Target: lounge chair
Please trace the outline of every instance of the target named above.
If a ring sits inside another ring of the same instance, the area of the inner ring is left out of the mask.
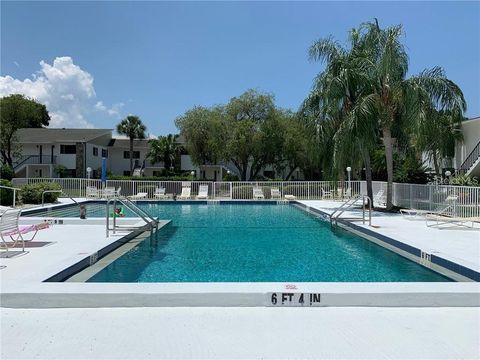
[[[450,216],[446,214],[425,214],[427,227],[436,227],[440,228],[442,225],[451,224],[459,226],[475,228],[475,223],[480,223],[480,217],[463,217],[465,218],[460,217]],[[471,226],[467,226],[470,222]]]
[[[135,195],[134,195],[127,197],[131,200],[135,200],[144,199],[148,196],[148,193],[146,192],[139,192]]]
[[[282,196],[280,190],[277,188],[271,188],[271,199],[281,199]]]
[[[99,191],[96,187],[92,186],[87,186],[86,189],[86,197],[89,198],[97,198],[99,195]]]
[[[120,195],[121,187],[120,187],[117,189],[114,188],[116,187],[105,187],[103,190],[103,197],[107,198],[119,196]]]
[[[259,200],[260,199],[264,199],[264,195],[261,188],[257,187],[254,187],[253,190],[253,199]]]
[[[190,199],[191,197],[191,187],[183,187],[182,189],[182,193],[176,198],[181,199]]]
[[[386,203],[383,189],[380,189],[374,196],[372,203],[373,206],[375,206],[375,204],[383,206],[386,206]]]
[[[458,198],[458,196],[454,195],[449,195],[445,200],[445,204],[440,205],[434,210],[412,209],[400,209],[400,214],[406,218],[410,220],[420,218],[418,219],[422,219],[428,215],[440,215],[450,209],[451,207]]]
[[[208,185],[200,185],[199,187],[198,196],[197,194],[196,199],[208,199]]]
[[[8,255],[8,249],[15,247],[20,240],[22,244],[22,251],[25,252],[25,241],[33,241],[38,231],[49,227],[48,223],[43,223],[23,226],[19,226],[19,220],[21,212],[21,209],[12,209],[4,212],[0,219],[0,236],[2,240],[0,247],[6,249]],[[28,239],[24,238],[24,235],[33,231],[33,235]]]
[[[170,196],[164,192],[166,192],[166,189],[163,187],[158,187],[155,189],[154,196],[155,198],[160,199],[168,199]]]
[[[322,188],[321,187],[322,199],[332,199],[333,197],[333,193],[330,189],[330,191],[326,191]]]

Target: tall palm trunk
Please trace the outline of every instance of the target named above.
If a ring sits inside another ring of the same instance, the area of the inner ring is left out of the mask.
[[[392,210],[393,206],[392,200],[393,196],[393,155],[393,150],[391,133],[391,129],[386,126],[383,130],[383,142],[385,147],[385,151],[387,172],[387,201],[386,206],[387,210]]]
[[[363,155],[365,168],[365,172],[367,189],[367,195],[372,203],[372,207],[373,205],[373,191],[372,178],[371,163],[370,154],[368,150],[367,149],[363,149]]]
[[[130,176],[133,176],[133,145],[134,141],[133,137],[130,137]]]

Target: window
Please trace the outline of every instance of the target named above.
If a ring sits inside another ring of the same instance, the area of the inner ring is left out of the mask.
[[[76,145],[60,145],[60,154],[76,154]]]
[[[139,159],[140,157],[140,152],[138,151],[133,151],[132,158],[135,159]],[[124,159],[130,159],[130,151],[124,151]]]
[[[97,147],[93,147],[93,156],[98,156],[98,148]]]
[[[108,150],[106,149],[102,149],[102,157],[104,158],[108,158]]]
[[[123,170],[123,175],[126,176],[130,176],[130,171],[128,170],[124,171]]]

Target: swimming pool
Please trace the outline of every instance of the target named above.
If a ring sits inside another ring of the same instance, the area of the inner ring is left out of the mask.
[[[451,281],[445,277],[367,240],[342,230],[332,231],[328,222],[323,221],[293,205],[241,204],[227,204],[215,205],[167,202],[167,203],[139,204],[148,212],[162,219],[169,219],[171,223],[159,231],[156,239],[147,239],[114,261],[88,280],[88,282],[396,282],[428,282]],[[87,205],[87,217],[105,217],[105,207],[94,203]],[[62,212],[70,209],[57,209]]]

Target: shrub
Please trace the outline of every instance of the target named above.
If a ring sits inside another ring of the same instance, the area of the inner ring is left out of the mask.
[[[43,182],[39,183],[35,183],[24,185],[22,188],[21,193],[22,203],[37,204],[41,203],[42,199],[42,193],[47,190],[61,190],[60,184],[53,182]],[[44,201],[47,203],[51,203],[55,202],[58,198],[61,193],[46,193],[44,196]]]
[[[185,175],[181,176],[176,176],[154,177],[144,177],[122,176],[107,176],[109,181],[110,180],[127,180],[148,181],[192,181],[192,176],[190,175]]]
[[[6,164],[0,168],[0,171],[1,179],[4,179],[9,181],[13,179],[15,177],[15,173],[13,168],[10,166]]]
[[[449,183],[452,185],[459,186],[479,186],[480,184],[477,178],[464,175],[460,175],[452,178]]]
[[[13,190],[0,188],[0,204],[4,206],[8,206],[13,205]],[[0,185],[10,187],[14,187],[12,183],[10,181],[3,179],[0,180]],[[18,191],[17,193],[17,199],[18,197]]]

